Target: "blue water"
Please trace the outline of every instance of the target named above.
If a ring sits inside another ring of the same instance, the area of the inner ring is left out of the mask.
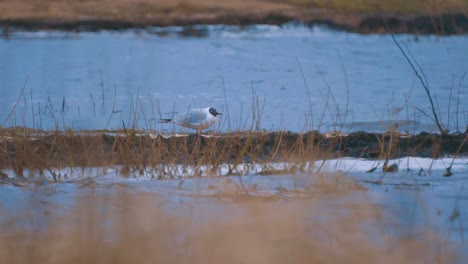
[[[119,32],[75,33],[53,32],[16,32],[8,39],[0,39],[0,122],[6,126],[23,125],[36,128],[51,129],[55,128],[98,129],[136,126],[143,129],[172,130],[173,126],[157,124],[157,119],[170,117],[172,113],[184,111],[191,107],[212,106],[224,114],[211,129],[221,131],[252,128],[300,131],[312,129],[330,130],[340,128],[333,124],[346,124],[345,129],[386,130],[382,125],[394,120],[411,120],[404,129],[409,131],[430,130],[432,124],[428,99],[413,71],[389,35],[364,35],[334,31],[321,27],[308,27],[300,25],[270,26],[259,26],[245,28],[214,26],[204,28],[206,35],[202,37],[184,37],[176,33],[182,28],[153,29]],[[468,36],[429,36],[397,35],[398,41],[411,52],[423,70],[437,106],[441,121],[455,130],[464,130],[468,122],[467,95],[468,81],[460,82],[461,76],[468,71]],[[169,35],[161,36],[158,31],[167,31]],[[19,97],[24,84],[23,96]],[[449,108],[451,86],[452,96]]]

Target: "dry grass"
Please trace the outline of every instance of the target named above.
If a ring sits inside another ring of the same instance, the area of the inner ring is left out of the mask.
[[[77,19],[107,19],[130,20],[143,20],[163,16],[188,15],[202,15],[217,14],[229,12],[270,12],[291,9],[292,7],[287,4],[277,3],[258,0],[249,1],[245,0],[233,1],[195,0],[174,1],[164,0],[160,1],[142,0],[104,0],[100,1],[84,0],[79,1],[75,0],[56,1],[52,0],[39,1],[29,0],[7,0],[0,2],[0,14],[3,19],[12,19],[25,18],[30,19],[53,18],[68,19],[72,20]]]
[[[0,177],[7,170],[12,169],[17,180],[33,180],[42,179],[45,175],[57,182],[68,176],[87,177],[80,173],[90,168],[99,167],[104,170],[117,168],[120,175],[164,179],[187,177],[254,174],[259,173],[255,168],[262,167],[261,174],[293,174],[297,172],[309,172],[313,170],[314,161],[348,156],[380,159],[386,161],[404,156],[420,156],[436,158],[445,155],[461,156],[468,152],[467,134],[458,134],[441,136],[436,134],[403,135],[395,131],[381,134],[358,132],[347,135],[330,135],[312,131],[305,133],[250,131],[241,131],[229,133],[214,133],[207,136],[192,134],[181,136],[169,136],[147,131],[125,129],[118,131],[79,131],[67,130],[43,131],[24,128],[2,128],[0,132]]]
[[[393,237],[386,227],[391,218],[365,198],[365,192],[357,185],[325,184],[331,181],[339,181],[340,175],[322,177],[326,182],[316,182],[316,188],[309,189],[309,198],[294,199],[286,201],[272,197],[268,199],[259,199],[254,195],[245,196],[221,194],[212,198],[186,199],[180,203],[164,202],[165,198],[159,194],[137,191],[126,187],[96,186],[113,192],[100,192],[99,189],[81,197],[75,205],[62,208],[55,204],[44,209],[48,224],[38,228],[21,225],[22,216],[1,227],[0,240],[0,263],[157,263],[363,263],[453,263],[455,256],[447,244],[429,232],[413,237]],[[222,199],[242,196],[242,199]],[[316,180],[320,175],[309,175]],[[32,216],[31,223],[39,221]]]
[[[157,18],[185,15],[202,16],[213,16],[227,14],[257,14],[294,12],[306,8],[316,8],[332,10],[375,13],[375,7],[379,6],[383,12],[408,14],[437,14],[451,12],[467,12],[468,5],[466,0],[451,0],[447,1],[435,0],[392,1],[366,0],[355,1],[337,0],[330,1],[326,0],[272,0],[268,1],[256,0],[241,0],[237,1],[221,0],[192,0],[174,1],[164,0],[160,1],[142,0],[104,0],[100,1],[84,0],[64,0],[60,1],[50,0],[2,0],[0,4],[0,18],[5,19],[59,19],[68,20],[93,19],[139,21],[151,20]]]
[[[335,10],[375,13],[377,7],[379,7],[383,12],[388,13],[413,14],[437,14],[449,12],[468,12],[468,2],[465,0],[409,0],[411,1],[403,0],[359,0],[355,1],[337,0],[287,0],[277,2],[287,2],[295,5],[312,8],[321,8]]]
[[[66,131],[35,131],[18,128],[0,129],[0,169],[13,169],[17,177],[25,179],[25,170],[29,171],[30,178],[40,177],[49,172],[57,181],[53,171],[64,167],[77,168],[102,167],[106,168],[118,165],[122,167],[120,173],[124,175],[147,175],[158,179],[180,177],[180,166],[186,168],[190,166],[192,170],[191,176],[199,176],[203,168],[204,175],[213,176],[221,175],[220,166],[229,166],[229,174],[241,174],[246,173],[244,164],[261,164],[266,165],[272,162],[285,162],[292,161],[296,169],[306,170],[306,165],[312,162],[321,153],[326,156],[330,155],[320,149],[320,142],[326,139],[316,131],[304,134],[290,134],[281,131],[272,133],[262,132],[238,132],[227,134],[214,134],[208,137],[193,134],[185,136],[173,136],[169,137],[137,130],[126,130],[109,134],[104,132],[84,131],[78,132],[70,130]]]

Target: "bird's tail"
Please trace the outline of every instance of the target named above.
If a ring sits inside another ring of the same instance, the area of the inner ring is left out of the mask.
[[[168,123],[172,122],[172,119],[161,119],[157,122],[160,123]]]

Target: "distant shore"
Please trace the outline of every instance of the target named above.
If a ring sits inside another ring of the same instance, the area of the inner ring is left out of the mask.
[[[324,1],[296,1],[292,0],[280,1],[237,1],[233,3],[227,0],[215,1],[204,0],[178,1],[152,1],[146,0],[132,1],[124,0],[110,1],[106,0],[100,1],[55,1],[8,0],[0,2],[0,33],[6,38],[10,32],[17,30],[24,30],[29,31],[44,30],[86,31],[135,29],[156,26],[190,26],[202,24],[223,24],[245,26],[256,24],[268,24],[279,25],[291,22],[298,22],[310,25],[325,25],[334,29],[365,34],[381,34],[390,31],[394,33],[427,34],[445,35],[450,34],[468,34],[468,21],[466,1],[456,1],[450,6],[428,7],[422,3],[420,7],[416,4],[406,11],[386,3],[372,6],[370,0],[360,2],[370,2],[366,6],[342,5],[327,6]]]

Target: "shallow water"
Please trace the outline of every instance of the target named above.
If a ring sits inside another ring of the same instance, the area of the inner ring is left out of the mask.
[[[3,231],[0,235],[0,241],[15,245],[21,245],[21,234],[27,234],[26,241],[38,250],[42,247],[40,235],[57,232],[66,238],[62,244],[56,239],[46,246],[64,250],[63,243],[72,243],[74,248],[83,248],[81,238],[102,243],[135,235],[144,240],[148,235],[156,237],[158,228],[167,229],[171,235],[165,238],[166,243],[175,243],[174,248],[182,256],[190,256],[191,249],[217,232],[224,238],[212,245],[210,249],[231,245],[234,249],[250,242],[248,235],[254,236],[255,247],[269,247],[272,236],[281,238],[272,241],[283,241],[272,248],[283,250],[287,243],[300,244],[301,239],[316,241],[317,237],[321,237],[319,245],[333,244],[335,237],[341,237],[340,244],[349,245],[341,252],[352,252],[360,247],[352,243],[357,243],[371,252],[394,250],[399,253],[409,251],[424,263],[437,256],[455,253],[460,264],[466,255],[466,209],[460,207],[461,217],[448,220],[457,198],[441,199],[439,194],[427,190],[415,191],[403,191],[392,188],[387,192],[351,187],[340,187],[331,174],[319,181],[310,175],[279,175],[275,176],[243,176],[243,183],[250,195],[245,194],[238,177],[188,179],[182,184],[178,181],[133,180],[101,178],[86,186],[80,182],[73,183],[30,186],[26,189],[0,185],[0,225]],[[407,239],[416,240],[419,246],[432,249],[427,256],[417,248],[406,249],[404,243]],[[175,217],[170,224],[165,217]],[[209,256],[214,253],[210,250],[205,253]],[[323,181],[333,183],[327,186]],[[261,254],[274,254],[269,251]]]
[[[157,124],[156,120],[193,107],[213,106],[224,114],[213,128],[219,130],[260,128],[299,131],[314,129],[328,130],[337,128],[334,123],[346,123],[345,130],[386,130],[391,124],[390,120],[398,120],[400,129],[411,132],[434,129],[432,121],[421,112],[430,113],[428,99],[405,59],[389,35],[364,35],[333,31],[323,27],[310,27],[290,24],[280,27],[262,25],[244,28],[220,26],[199,27],[200,36],[181,36],[182,28],[175,27],[119,32],[73,33],[55,32],[16,32],[7,39],[0,39],[0,93],[0,123],[14,110],[13,114],[5,125],[25,125],[38,128],[72,127],[78,129],[121,128],[123,122],[127,128],[135,124],[141,128],[172,130],[173,126]],[[423,70],[432,93],[437,102],[441,120],[448,125],[449,97],[453,81],[450,123],[452,130],[464,130],[467,123],[467,81],[460,83],[460,78],[468,69],[468,36],[426,36],[396,35],[403,47],[409,49]],[[252,106],[254,98],[258,99],[260,122],[254,122]],[[26,79],[23,97],[15,104]]]
[[[468,179],[467,171],[468,165],[466,157],[456,159],[452,167],[453,177],[442,177],[445,166],[452,161],[448,158],[435,160],[420,158],[406,158],[389,161],[400,165],[400,173],[381,173],[381,164],[369,160],[347,158],[326,161],[322,166],[322,161],[316,161],[316,167],[324,173],[264,176],[249,174],[241,177],[231,176],[188,178],[181,180],[152,180],[144,176],[127,178],[119,176],[116,170],[109,169],[105,175],[87,178],[78,177],[67,179],[71,182],[27,184],[20,188],[7,185],[0,185],[0,225],[11,226],[10,230],[24,229],[34,231],[53,228],[52,224],[68,214],[76,213],[74,208],[82,204],[87,208],[91,208],[110,221],[120,221],[121,216],[105,217],[109,210],[122,207],[121,203],[129,200],[129,208],[138,208],[148,202],[153,207],[161,208],[167,212],[191,221],[195,225],[209,224],[212,218],[228,223],[230,218],[243,214],[248,206],[254,203],[264,207],[273,208],[274,212],[282,212],[284,207],[299,209],[310,222],[324,224],[335,219],[340,215],[364,217],[360,220],[352,217],[365,228],[362,234],[385,245],[385,238],[403,239],[409,236],[425,242],[424,235],[428,230],[442,240],[444,245],[453,245],[457,248],[466,249],[468,207],[464,206],[468,193],[466,186]],[[368,169],[375,166],[380,166],[374,173],[365,173]],[[424,173],[419,175],[418,168],[424,168]],[[79,224],[79,220],[73,220],[69,224]],[[86,211],[90,217],[96,215]]]

